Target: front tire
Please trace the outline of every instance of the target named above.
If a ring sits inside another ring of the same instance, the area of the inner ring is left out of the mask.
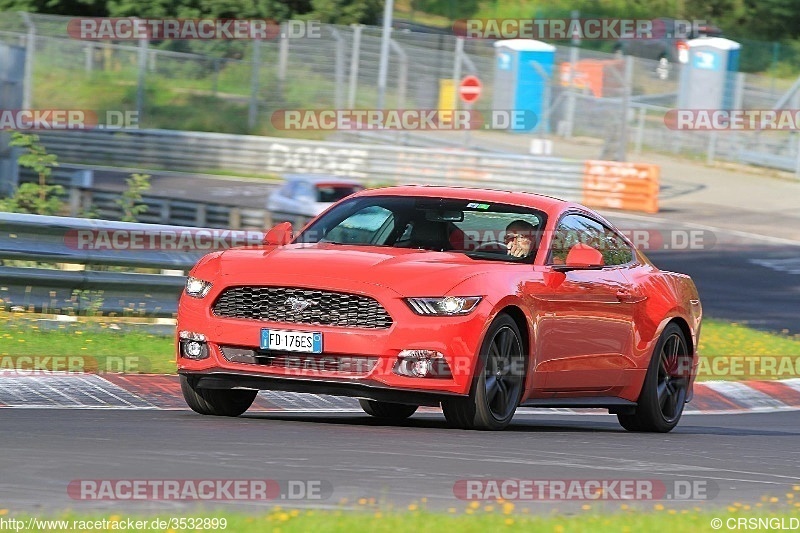
[[[359,403],[362,409],[368,414],[377,418],[389,420],[400,421],[408,418],[414,414],[417,410],[419,406],[386,402],[371,400],[359,399]]]
[[[446,420],[451,427],[463,429],[494,430],[502,430],[510,423],[521,398],[524,379],[524,361],[525,353],[520,332],[514,320],[506,314],[500,314],[490,327],[480,349],[478,362],[469,397],[463,398],[454,398],[442,402],[442,407]]]
[[[665,433],[671,431],[678,423],[682,415],[688,391],[689,377],[685,369],[689,367],[686,360],[691,357],[685,336],[681,328],[671,322],[663,331],[650,362],[635,412],[631,415],[617,414],[621,426],[629,431],[640,432],[656,432]]]
[[[181,374],[180,380],[182,393],[187,404],[192,410],[200,414],[206,415],[236,417],[244,413],[251,406],[255,399],[258,391],[252,390],[224,389],[208,389],[196,387],[190,377]]]

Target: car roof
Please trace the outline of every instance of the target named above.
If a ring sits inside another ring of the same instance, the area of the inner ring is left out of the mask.
[[[323,184],[350,185],[362,185],[358,181],[333,175],[319,174],[286,174],[282,176],[285,181],[302,181],[314,184],[318,184],[325,183]]]
[[[494,202],[537,209],[553,214],[572,208],[593,213],[594,212],[581,205],[549,196],[526,192],[487,189],[463,187],[454,187],[418,185],[409,185],[370,189],[359,192],[354,196],[379,196],[383,195],[402,196],[413,196],[431,198],[440,198]]]

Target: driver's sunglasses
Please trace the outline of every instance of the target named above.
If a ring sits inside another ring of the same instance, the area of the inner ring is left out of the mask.
[[[531,237],[529,235],[521,233],[506,233],[505,238],[505,243],[509,243],[519,238],[520,239],[531,240]]]

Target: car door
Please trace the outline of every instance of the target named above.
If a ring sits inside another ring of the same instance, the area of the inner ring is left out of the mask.
[[[614,232],[599,222],[581,213],[569,213],[560,220],[554,233],[547,262],[551,267],[545,274],[546,281],[542,290],[535,298],[538,320],[536,342],[536,370],[541,391],[547,394],[586,391],[587,395],[598,395],[615,387],[621,382],[624,370],[634,365],[629,357],[632,346],[635,290],[624,273],[634,261],[633,251],[627,243],[616,238]],[[551,268],[564,263],[569,249],[577,243],[587,244],[600,250],[604,257],[605,267],[598,269],[578,269],[562,272]]]

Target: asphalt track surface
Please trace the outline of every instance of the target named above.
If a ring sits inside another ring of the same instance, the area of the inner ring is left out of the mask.
[[[759,414],[686,416],[670,434],[636,434],[623,431],[612,415],[519,414],[505,432],[478,432],[447,429],[440,413],[418,414],[402,424],[387,425],[365,415],[325,413],[256,413],[237,418],[204,417],[188,411],[116,410],[1,409],[0,502],[7,508],[45,513],[68,507],[76,511],[117,510],[128,512],[181,511],[235,507],[244,512],[271,505],[345,508],[364,496],[400,508],[426,497],[429,509],[465,508],[467,503],[454,497],[454,484],[464,479],[654,480],[670,487],[677,481],[700,483],[706,495],[691,501],[662,500],[667,507],[697,506],[714,510],[734,502],[759,502],[762,496],[782,497],[800,482],[800,411]],[[91,501],[71,499],[66,490],[70,481],[89,479],[256,479],[321,481],[333,488],[325,500],[206,503]],[[586,501],[515,502],[533,512],[576,512]],[[620,501],[593,502],[594,509],[618,510]],[[626,503],[650,510],[656,502],[648,500]]]
[[[743,323],[756,328],[771,331],[782,331],[800,335],[800,242],[771,238],[768,232],[748,233],[692,223],[689,216],[685,222],[662,218],[620,213],[608,213],[608,218],[623,231],[646,230],[656,236],[645,253],[658,268],[690,275],[698,288],[705,316]],[[670,241],[685,243],[689,235],[695,235],[699,246],[673,245]]]

